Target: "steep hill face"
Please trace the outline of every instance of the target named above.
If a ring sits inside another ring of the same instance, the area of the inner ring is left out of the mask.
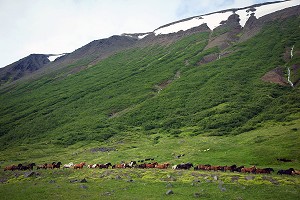
[[[299,114],[300,103],[299,88],[296,84],[299,78],[300,44],[300,13],[299,6],[284,9],[259,18],[257,16],[260,7],[254,7],[215,13],[174,23],[161,27],[153,32],[145,34],[127,34],[93,42],[77,50],[58,59],[43,69],[31,80],[24,80],[0,89],[0,127],[1,147],[5,148],[9,145],[27,142],[50,141],[54,144],[70,145],[80,141],[103,141],[116,135],[138,134],[146,135],[159,133],[176,137],[183,135],[234,135],[256,129],[271,121],[275,123],[292,121],[300,118]],[[296,83],[293,88],[288,84],[274,84],[275,81],[263,81],[262,77],[273,69],[283,81]],[[208,22],[204,24],[201,20],[208,19],[216,14],[226,15],[215,27]],[[255,14],[249,14],[246,22],[238,13],[247,11]],[[201,25],[189,24],[184,30],[182,24],[192,20]],[[294,54],[288,58],[287,52]]]

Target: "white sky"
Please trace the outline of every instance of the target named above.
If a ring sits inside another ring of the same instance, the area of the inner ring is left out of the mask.
[[[42,53],[46,54],[55,53],[66,53],[71,52],[93,40],[105,38],[115,35],[119,35],[123,33],[136,33],[149,32],[165,24],[189,17],[230,8],[245,7],[257,3],[274,1],[276,0],[0,0],[0,67],[3,67],[31,54],[32,53]]]

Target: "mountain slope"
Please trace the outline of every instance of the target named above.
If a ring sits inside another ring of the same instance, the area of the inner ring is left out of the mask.
[[[153,133],[158,132],[174,135],[186,132],[190,132],[194,134],[211,134],[215,135],[236,134],[255,129],[268,120],[287,121],[299,118],[299,88],[284,87],[267,83],[261,81],[261,77],[268,71],[285,63],[282,58],[282,54],[290,44],[294,44],[295,50],[299,50],[299,18],[295,17],[288,20],[277,21],[266,26],[260,34],[246,42],[240,43],[229,48],[232,53],[228,56],[207,64],[198,65],[199,61],[206,55],[219,52],[218,48],[204,50],[209,41],[209,32],[204,32],[188,36],[168,46],[161,46],[157,45],[141,48],[135,48],[118,53],[79,73],[59,79],[49,75],[38,80],[17,86],[8,92],[1,90],[1,122],[2,147],[9,144],[27,141],[49,139],[56,143],[67,144],[72,144],[82,140],[91,140],[102,141],[116,134],[124,134],[128,132]]]
[[[56,144],[70,145],[82,141],[104,141],[110,137],[132,133],[144,135],[159,133],[177,137],[181,135],[235,135],[259,128],[270,122],[287,122],[299,119],[299,87],[282,86],[262,81],[262,77],[267,73],[279,67],[282,69],[281,78],[287,80],[287,70],[291,68],[292,80],[295,84],[299,79],[299,72],[298,68],[300,56],[299,14],[300,5],[270,14],[258,19],[250,18],[242,28],[238,15],[231,13],[226,21],[212,31],[207,24],[174,33],[157,35],[150,33],[141,39],[137,36],[114,36],[107,39],[95,41],[75,51],[60,58],[34,74],[32,79],[25,79],[14,84],[0,88],[0,126],[1,148],[22,143],[33,143],[47,141]],[[291,59],[285,59],[286,52],[293,48],[294,55]]]

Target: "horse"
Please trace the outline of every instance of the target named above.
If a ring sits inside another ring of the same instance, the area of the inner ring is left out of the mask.
[[[86,166],[89,168],[94,168],[92,169],[97,168],[99,167],[99,164],[90,164]]]
[[[47,169],[47,163],[44,164],[35,166],[38,168],[36,169]]]
[[[139,165],[138,163],[137,168],[141,168],[142,169],[146,168],[146,164],[144,163],[140,164]]]
[[[165,163],[163,164],[157,164],[156,163],[155,168],[162,169],[167,169],[168,168],[170,164],[169,163]]]
[[[265,168],[261,169],[257,168],[255,172],[255,173],[262,174],[271,174],[269,173],[274,172],[274,169],[272,168]]]
[[[23,165],[19,166],[19,170],[33,170],[33,166],[37,166],[36,165],[35,163],[31,163],[27,165]]]
[[[237,166],[234,164],[235,165],[228,166],[224,166],[223,170],[224,170],[225,173],[228,169],[230,172],[234,172],[236,170]]]
[[[70,168],[74,166],[73,162],[68,163],[70,164],[65,164],[63,167],[63,169],[68,168]]]
[[[244,167],[245,166],[238,166],[240,167],[236,167],[234,170],[234,171],[239,172],[241,172]]]
[[[241,169],[241,172],[246,173],[255,173],[256,169],[256,166],[253,166],[249,168],[245,168],[245,167]]]
[[[146,164],[146,168],[155,168],[155,165],[159,164],[156,162],[153,163],[150,163]]]
[[[53,164],[53,169],[56,168],[60,169],[60,166],[63,164],[60,162]]]
[[[221,166],[210,166],[210,170],[216,171],[221,170],[223,170],[225,168]]]
[[[300,170],[294,170],[293,174],[298,175],[300,175]]]
[[[109,166],[113,166],[112,165],[111,163],[107,163],[103,164],[98,164],[98,167],[101,169],[106,168],[107,170]]]
[[[53,169],[55,164],[57,163],[55,162],[50,163],[52,164],[46,164],[46,169],[49,169],[47,168],[52,169]]]
[[[113,169],[118,168],[125,168],[125,163],[120,163],[122,164],[116,164],[112,166]]]
[[[195,168],[194,166],[194,170],[210,170],[211,165],[209,164],[205,164],[207,165],[197,165]]]
[[[136,166],[137,162],[136,164],[136,161],[132,161],[128,164],[130,168],[134,168],[132,167]]]
[[[10,170],[11,171],[17,170],[20,168],[18,166],[14,165],[9,165],[11,166],[6,166],[4,169],[4,171]]]
[[[181,163],[183,164],[178,164],[177,167],[177,169],[184,169],[189,170],[192,166],[193,168],[193,164],[191,163]]]
[[[276,173],[281,175],[283,174],[292,175],[293,175],[295,171],[293,168],[289,168],[288,170],[280,170]]]
[[[85,164],[86,166],[86,163],[84,162],[79,163],[81,164],[76,164],[72,167],[75,169],[82,169]]]

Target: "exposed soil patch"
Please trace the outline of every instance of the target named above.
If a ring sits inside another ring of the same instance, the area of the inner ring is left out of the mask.
[[[263,81],[277,84],[284,86],[288,86],[289,85],[285,77],[284,78],[285,74],[284,76],[284,71],[283,67],[278,67],[268,72],[261,78]]]

